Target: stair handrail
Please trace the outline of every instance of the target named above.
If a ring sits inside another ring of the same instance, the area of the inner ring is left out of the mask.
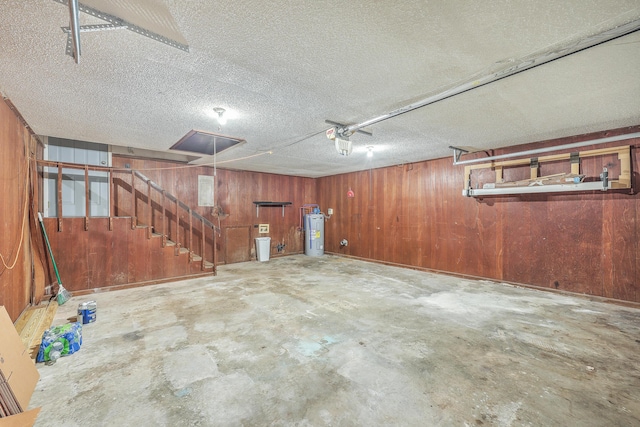
[[[164,192],[165,196],[171,200],[171,201],[175,202],[182,208],[193,215],[197,219],[201,221],[210,228],[216,231],[216,232],[220,232],[220,228],[196,212],[192,210],[189,206],[170,193],[168,193],[159,185],[153,181],[137,170],[133,170],[136,176],[149,184],[153,188],[160,193]]]
[[[215,233],[220,234],[220,228],[196,212],[174,195],[165,191],[161,186],[137,170],[132,170],[132,192],[135,186],[133,181],[136,177],[144,181],[148,185],[147,196],[147,200],[149,212],[149,219],[148,238],[152,237],[151,236],[153,224],[151,200],[151,189],[154,189],[162,194],[163,198],[163,220],[162,229],[163,247],[166,243],[166,233],[164,221],[165,213],[164,199],[166,198],[175,203],[176,207],[176,231],[178,235],[176,240],[177,251],[179,252],[181,245],[179,236],[180,224],[179,213],[178,209],[181,208],[185,210],[189,216],[189,232],[188,237],[185,233],[185,248],[187,248],[191,256],[196,255],[193,245],[193,217],[200,221],[202,228],[202,235],[200,249],[201,267],[204,271],[206,262],[205,258],[206,246],[205,226],[213,230],[212,241],[212,260],[215,273],[216,257],[216,252]]]
[[[62,168],[82,170],[85,176],[85,184],[87,211],[85,217],[85,230],[89,230],[89,213],[88,209],[89,191],[89,171],[94,171],[107,172],[113,175],[114,172],[122,173],[127,171],[122,169],[110,167],[93,165],[84,165],[66,162],[37,159],[32,159],[38,166],[57,168],[58,182],[57,194],[58,216],[58,231],[62,231]],[[214,273],[215,271],[216,258],[215,247],[215,233],[220,234],[220,228],[196,212],[187,205],[172,194],[167,192],[158,184],[137,170],[130,169],[132,176],[132,193],[135,198],[135,186],[133,181],[133,177],[137,177],[145,182],[148,186],[147,200],[150,207],[151,204],[150,189],[154,189],[176,204],[177,208],[181,208],[189,214],[189,219],[190,229],[192,232],[192,224],[191,219],[194,218],[202,224],[203,228],[201,248],[202,265],[204,269],[205,257],[205,242],[204,227],[206,226],[214,231],[213,242],[213,255]],[[109,224],[109,229],[112,229],[112,223],[111,218],[115,217],[113,208],[114,197],[110,197]],[[134,229],[137,224],[137,219],[135,215],[136,206],[134,201],[132,216],[132,226]],[[154,225],[149,222],[148,227],[149,238],[151,236],[151,229]],[[163,246],[166,238],[166,236],[163,231]],[[189,238],[189,245],[191,246],[192,235]],[[193,248],[187,248],[193,253]],[[177,210],[175,215],[179,218]]]

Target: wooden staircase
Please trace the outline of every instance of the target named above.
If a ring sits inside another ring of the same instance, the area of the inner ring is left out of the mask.
[[[220,231],[218,227],[186,204],[138,171],[67,163],[36,160],[37,166],[51,176],[57,173],[56,212],[62,212],[63,169],[78,169],[84,172],[86,212],[90,212],[90,171],[109,172],[110,180],[109,217],[55,217],[43,218],[65,286],[74,295],[88,294],[96,289],[117,289],[216,273],[216,241]],[[54,281],[50,260],[46,260],[45,273],[50,284]]]
[[[173,241],[168,239],[166,235],[152,231],[151,238],[162,239],[164,247],[173,247],[176,256],[182,254],[189,254],[189,262],[196,263],[200,262],[202,264],[203,270],[213,270],[214,266],[214,263],[203,259],[203,257],[199,255],[185,247],[181,247]],[[148,226],[140,225],[137,227],[146,228]]]
[[[133,208],[132,227],[139,227],[146,228],[148,238],[161,238],[162,247],[174,247],[175,255],[189,253],[189,261],[193,263],[200,262],[202,271],[212,270],[215,275],[215,235],[220,232],[219,228],[154,182],[138,171],[131,170],[131,191],[133,198]],[[211,260],[205,260],[206,246],[206,230],[212,230]],[[146,189],[144,194],[136,190],[136,179],[144,182]],[[194,244],[194,229],[196,234],[200,233],[200,245]],[[175,218],[175,227],[170,227],[170,217]],[[157,200],[153,199],[153,190],[157,194]],[[113,206],[114,213],[118,211],[117,207]],[[181,237],[180,229],[184,230]],[[137,203],[140,200],[147,203]]]

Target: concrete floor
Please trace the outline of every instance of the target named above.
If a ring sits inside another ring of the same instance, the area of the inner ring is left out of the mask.
[[[30,407],[43,406],[36,426],[290,426],[412,425],[419,426],[640,426],[640,310],[484,281],[474,281],[374,264],[332,256],[313,258],[301,255],[219,267],[219,276],[75,298],[60,308],[55,325],[74,315],[79,302],[94,299],[98,301],[97,322],[83,327],[83,349],[51,366],[38,365],[41,377]]]

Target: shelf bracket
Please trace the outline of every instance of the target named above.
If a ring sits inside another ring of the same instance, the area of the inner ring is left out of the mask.
[[[273,207],[280,206],[282,209],[282,217],[286,216],[285,215],[285,207],[292,204],[292,202],[282,202],[260,201],[255,201],[253,202],[256,206],[256,215],[258,218],[259,214],[259,210],[260,206],[267,207]]]

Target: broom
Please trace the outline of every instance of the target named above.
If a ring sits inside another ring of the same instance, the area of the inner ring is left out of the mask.
[[[71,298],[71,294],[63,287],[51,248],[47,234],[45,228],[42,216],[40,212],[38,212],[38,217],[44,236],[47,248],[51,258],[52,263],[59,286],[57,294],[57,301],[59,305],[63,305],[66,302]]]

